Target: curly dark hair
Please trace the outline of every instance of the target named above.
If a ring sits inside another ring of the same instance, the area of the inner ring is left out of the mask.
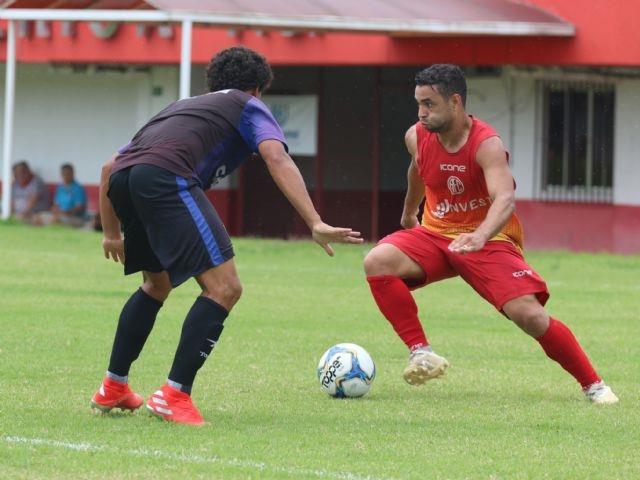
[[[463,72],[458,66],[451,64],[435,64],[422,70],[416,74],[415,79],[416,86],[432,86],[437,87],[437,91],[447,100],[452,94],[460,94],[463,106],[466,106],[467,88],[465,77]]]
[[[236,46],[221,51],[214,56],[207,67],[206,74],[207,84],[210,92],[227,89],[235,89],[246,91],[256,88],[261,92],[266,91],[273,79],[272,70],[264,57],[251,49],[241,46]]]

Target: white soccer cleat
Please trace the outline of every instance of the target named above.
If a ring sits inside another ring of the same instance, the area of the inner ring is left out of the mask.
[[[584,390],[585,395],[592,403],[597,404],[614,404],[619,402],[618,398],[615,394],[610,387],[605,384],[604,381],[600,381],[593,384]]]
[[[449,366],[449,362],[444,358],[431,351],[419,349],[411,353],[409,357],[409,363],[403,373],[403,377],[408,384],[416,386],[424,384],[428,380],[441,376]]]

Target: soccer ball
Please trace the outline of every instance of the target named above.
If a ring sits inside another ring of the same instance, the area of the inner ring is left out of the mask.
[[[365,349],[355,344],[349,343],[342,343],[331,347],[321,357],[317,370],[317,375],[322,389],[331,396],[341,398],[347,397],[352,398],[364,396],[370,389],[375,376],[375,365],[371,357]]]

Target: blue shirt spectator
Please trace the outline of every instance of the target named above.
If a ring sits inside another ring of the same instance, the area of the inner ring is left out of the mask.
[[[53,223],[59,223],[79,227],[83,225],[85,218],[87,203],[87,198],[85,190],[74,178],[74,170],[72,164],[65,164],[61,166],[61,175],[63,182],[56,187],[52,212],[52,219]]]
[[[54,203],[59,208],[61,212],[70,213],[73,209],[75,215],[85,215],[87,201],[85,189],[76,181],[72,179],[71,183],[58,185],[55,192]]]

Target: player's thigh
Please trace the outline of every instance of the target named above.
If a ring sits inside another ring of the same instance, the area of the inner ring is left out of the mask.
[[[449,261],[462,278],[478,293],[498,310],[502,311],[505,304],[511,300],[528,295],[534,295],[540,305],[544,305],[549,296],[546,284],[537,272],[527,263],[518,249],[509,242],[501,241],[492,241],[487,243],[481,251],[464,254],[449,253]]]
[[[390,275],[397,276],[404,279],[411,279],[419,281],[424,279],[426,275],[421,266],[396,246],[390,243],[382,243],[377,245],[369,252],[365,258],[364,265],[365,271],[368,276],[385,275]]]
[[[146,165],[136,165],[132,170],[130,183],[132,192],[133,202],[145,228],[151,248],[169,275],[171,284],[175,287],[187,280],[224,263],[233,257],[233,249],[228,233],[213,206],[197,183],[157,167]]]
[[[242,286],[236,268],[234,259],[230,259],[221,264],[205,271],[195,277],[202,290],[203,295],[215,301],[228,310],[230,310],[240,298],[242,291]]]
[[[110,179],[108,195],[121,225],[124,236],[125,264],[125,274],[130,274],[140,271],[160,272],[164,269],[151,247],[145,226],[137,211],[132,198],[129,183],[130,168],[116,172]]]
[[[394,275],[404,279],[411,288],[417,288],[427,283],[431,283],[455,276],[456,273],[448,262],[442,250],[430,233],[423,227],[397,231],[381,239],[377,246],[372,250],[365,260],[365,270],[368,275]],[[393,251],[393,255],[400,251],[401,257],[390,256]],[[390,255],[374,255],[374,252],[387,253]]]
[[[129,189],[129,179],[130,169],[125,169],[112,174],[109,180],[109,185],[107,195],[111,202],[115,212],[123,227],[126,228],[126,226],[134,221],[137,217]]]

